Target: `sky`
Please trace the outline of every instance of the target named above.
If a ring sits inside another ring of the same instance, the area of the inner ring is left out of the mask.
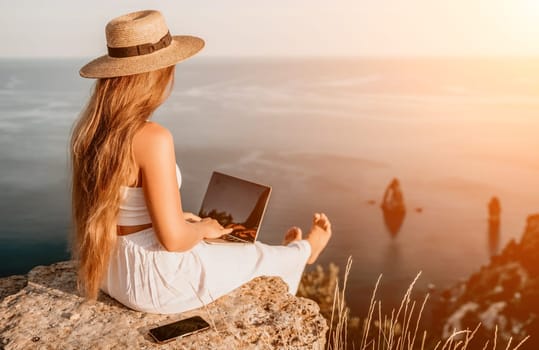
[[[202,0],[192,1],[170,0],[94,0],[90,1],[70,0],[0,0],[0,57],[90,57],[106,53],[105,26],[109,20],[122,14],[143,9],[157,9],[163,13],[172,34],[189,34],[203,37],[207,43],[201,55],[212,56],[493,56],[539,56],[539,0],[287,0],[260,1],[252,0]]]

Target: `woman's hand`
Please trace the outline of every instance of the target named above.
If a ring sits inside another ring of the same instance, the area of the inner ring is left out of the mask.
[[[198,216],[192,213],[188,212],[183,212],[185,220],[191,222],[196,222],[201,221],[201,218]]]
[[[233,228],[225,228],[221,225],[220,225],[218,221],[210,217],[206,217],[195,223],[193,223],[199,227],[203,233],[203,238],[218,238],[225,234],[230,234],[233,230]]]

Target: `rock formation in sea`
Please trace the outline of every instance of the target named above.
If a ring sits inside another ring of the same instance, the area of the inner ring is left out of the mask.
[[[276,348],[297,349],[323,349],[328,328],[326,321],[320,313],[319,306],[312,300],[294,296],[288,293],[286,283],[278,277],[258,277],[203,308],[180,314],[162,315],[139,312],[128,308],[101,292],[96,302],[85,301],[76,291],[76,273],[73,261],[65,261],[46,266],[37,266],[25,276],[11,276],[0,280],[0,349],[202,349],[272,349]],[[200,315],[212,325],[211,329],[162,345],[155,343],[147,333],[150,328],[195,315]]]
[[[438,330],[445,338],[455,329],[474,329],[480,321],[481,326],[474,338],[479,341],[490,340],[492,345],[495,327],[498,327],[498,337],[503,339],[503,343],[507,343],[510,337],[514,346],[529,334],[531,336],[520,349],[539,349],[539,214],[528,216],[525,231],[519,242],[512,240],[508,243],[499,255],[492,256],[489,264],[482,267],[465,281],[443,292],[434,312],[434,319],[439,321]]]

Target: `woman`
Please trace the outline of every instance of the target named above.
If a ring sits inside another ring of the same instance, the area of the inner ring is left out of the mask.
[[[204,238],[215,238],[230,232],[212,218],[201,218],[182,210],[180,191],[181,173],[175,159],[173,138],[167,129],[148,119],[170,94],[174,81],[175,64],[197,53],[204,45],[204,40],[191,36],[171,36],[161,14],[156,11],[139,11],[113,19],[106,26],[108,54],[93,60],[80,69],[80,76],[97,79],[91,97],[74,128],[71,143],[73,175],[72,204],[75,232],[72,248],[73,257],[79,263],[78,290],[89,299],[95,300],[100,289],[127,306],[136,310],[154,313],[176,313],[199,307],[227,293],[253,278],[262,275],[279,275],[287,282],[292,293],[296,292],[305,263],[313,263],[327,243],[331,235],[331,225],[324,213],[315,213],[308,239],[302,239],[300,229],[294,226],[286,233],[283,246],[270,246],[259,242],[247,245],[212,245],[204,242]]]

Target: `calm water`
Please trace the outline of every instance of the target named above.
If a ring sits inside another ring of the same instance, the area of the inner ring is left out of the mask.
[[[282,60],[211,59],[200,57],[178,65],[175,90],[168,101],[156,113],[153,119],[169,128],[174,134],[177,160],[183,174],[182,201],[185,211],[197,212],[213,169],[273,185],[273,190],[259,239],[277,244],[288,227],[298,224],[307,232],[313,211],[325,211],[333,222],[334,239],[319,261],[344,265],[349,255],[354,259],[348,289],[353,312],[362,315],[377,277],[383,272],[381,294],[386,304],[397,301],[418,271],[423,272],[416,291],[423,293],[430,282],[442,288],[468,275],[490,259],[485,207],[491,196],[498,195],[503,209],[499,245],[521,235],[527,214],[539,211],[539,60],[492,59]],[[92,81],[79,78],[78,69],[86,60],[0,61],[0,276],[27,272],[32,266],[67,259],[66,238],[69,227],[69,175],[66,170],[67,144],[71,127],[89,93]],[[400,179],[408,212],[398,236],[392,240],[385,228],[379,204],[386,186],[394,176]]]

